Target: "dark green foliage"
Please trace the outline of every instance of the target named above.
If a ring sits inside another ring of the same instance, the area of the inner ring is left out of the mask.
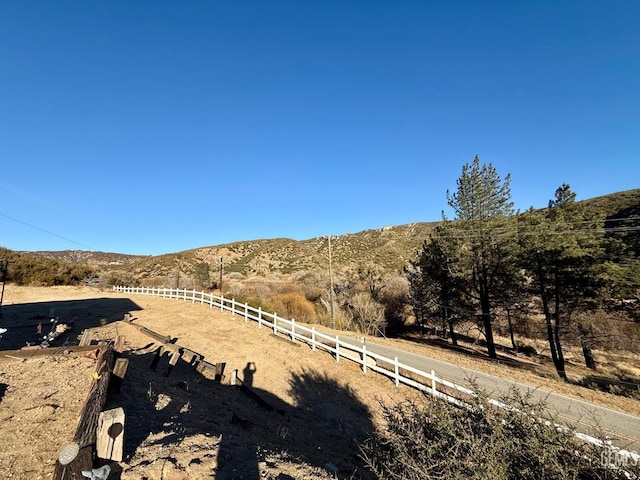
[[[67,285],[76,285],[83,281],[87,277],[95,275],[95,270],[87,266],[58,261],[38,255],[14,252],[0,247],[0,261],[8,261],[7,281],[12,282],[18,285],[33,285],[44,286]]]
[[[462,408],[432,397],[426,397],[421,405],[409,401],[390,407],[382,404],[386,427],[379,429],[361,448],[362,456],[379,480],[479,479],[488,480],[605,479],[626,478],[622,472],[606,468],[603,460],[608,454],[601,448],[578,440],[571,429],[556,429],[554,418],[548,418],[544,402],[535,402],[514,392],[502,400],[516,409],[510,410],[494,407],[481,395],[473,401],[471,408]],[[637,466],[631,466],[628,470],[638,472]]]
[[[566,379],[561,334],[570,326],[570,322],[584,312],[597,309],[602,300],[602,289],[605,284],[602,277],[603,253],[603,240],[602,219],[585,211],[584,206],[575,201],[576,195],[566,183],[556,190],[555,197],[544,212],[531,210],[519,218],[520,264],[530,278],[529,291],[539,299],[540,310],[544,317],[551,356],[559,376]],[[590,357],[589,330],[585,321],[574,322],[581,339],[587,365],[596,368]]]
[[[417,260],[413,261],[407,273],[411,291],[411,298],[416,317],[420,319],[419,324],[423,327],[431,320],[435,323],[441,325],[443,335],[448,330],[454,344],[456,344],[454,325],[469,316],[472,306],[467,303],[461,287],[458,283],[460,277],[454,274],[460,254],[460,238],[453,233],[454,228],[447,223],[443,223],[435,228],[428,241],[425,241]]]
[[[196,285],[198,288],[203,289],[210,288],[211,284],[210,273],[210,265],[205,262],[201,262],[196,264],[194,273]]]
[[[458,188],[454,194],[447,192],[448,203],[457,215],[455,225],[448,226],[458,238],[460,246],[456,253],[456,268],[453,272],[458,286],[468,300],[476,304],[486,340],[489,358],[497,358],[492,325],[495,305],[502,296],[504,286],[510,283],[509,278],[512,271],[514,250],[513,246],[514,232],[510,230],[513,211],[510,188],[510,176],[508,175],[502,180],[492,165],[481,164],[477,155],[471,164],[464,165],[461,177],[457,181]],[[445,218],[445,225],[449,222]]]

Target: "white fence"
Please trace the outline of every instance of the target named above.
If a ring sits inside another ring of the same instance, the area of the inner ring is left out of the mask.
[[[338,363],[342,359],[359,363],[364,373],[371,370],[391,378],[396,386],[407,385],[460,406],[469,407],[468,403],[463,400],[465,396],[476,397],[474,391],[436,376],[435,371],[425,372],[406,364],[399,362],[398,357],[390,358],[368,350],[364,341],[361,347],[340,339],[338,335],[330,335],[317,330],[313,327],[309,328],[298,323],[293,319],[286,319],[279,316],[231,299],[196,290],[144,287],[134,287],[114,286],[112,291],[124,293],[147,295],[170,299],[177,299],[207,305],[211,308],[219,308],[222,312],[227,311],[244,318],[245,322],[256,321],[259,328],[267,328],[278,334],[288,337],[293,341],[301,341],[310,345],[313,351],[318,349],[330,352]],[[636,453],[610,446],[613,452],[625,458],[629,458],[636,462],[640,462],[640,456]],[[584,441],[598,445],[604,445],[600,439],[576,432],[576,436]],[[489,399],[489,403],[502,408],[513,408],[497,400]]]
[[[189,302],[202,304],[238,315],[246,321],[256,321],[259,328],[268,328],[275,334],[283,335],[293,340],[308,343],[313,351],[320,349],[331,353],[337,362],[343,359],[359,363],[364,373],[371,370],[391,378],[397,386],[404,384],[459,405],[464,404],[459,399],[443,391],[454,392],[464,395],[475,395],[473,391],[444,379],[437,377],[434,371],[424,372],[414,367],[400,362],[397,357],[389,358],[368,350],[364,342],[359,346],[340,339],[338,335],[332,335],[319,331],[314,327],[309,328],[296,322],[295,319],[287,319],[280,317],[275,313],[270,313],[235,300],[196,290],[146,287],[133,287],[113,286],[115,292],[147,295],[170,299],[178,299]],[[502,406],[499,401],[494,403]]]

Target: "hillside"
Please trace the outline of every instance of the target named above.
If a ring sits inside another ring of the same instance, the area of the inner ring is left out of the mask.
[[[175,253],[156,256],[140,256],[111,253],[76,251],[46,252],[33,252],[38,255],[65,262],[93,267],[103,276],[110,274],[125,274],[130,278],[152,283],[176,275],[192,275],[197,264],[203,262],[209,264],[211,272],[219,272],[219,263],[222,256],[225,275],[236,273],[244,276],[293,275],[302,276],[306,273],[328,269],[328,237],[318,237],[300,241],[283,238],[241,241],[221,245],[202,247]],[[332,258],[337,271],[351,269],[370,264],[387,274],[399,273],[414,256],[437,222],[420,222],[406,225],[390,226],[332,237]],[[606,227],[637,226],[640,209],[640,188],[580,201],[588,206],[591,211],[603,214],[609,220]]]

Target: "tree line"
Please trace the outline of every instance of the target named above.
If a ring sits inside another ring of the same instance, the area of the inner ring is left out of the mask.
[[[60,261],[33,254],[27,254],[13,251],[0,247],[0,265],[6,265],[4,280],[19,285],[55,286],[60,285],[76,285],[97,275],[93,268],[85,265],[79,265]]]
[[[497,314],[507,318],[513,346],[516,347],[512,325],[513,313],[521,317],[542,317],[552,360],[559,377],[566,379],[563,344],[569,331],[580,342],[587,367],[596,368],[593,354],[595,321],[598,312],[629,304],[633,307],[628,318],[638,320],[637,309],[640,287],[640,248],[637,224],[620,228],[621,223],[608,222],[603,213],[589,209],[576,199],[576,194],[568,184],[561,185],[544,209],[516,212],[511,198],[510,175],[502,179],[492,164],[483,164],[476,155],[472,163],[464,165],[455,192],[446,191],[447,203],[455,215],[451,220],[443,213],[443,220],[434,230],[406,272],[410,287],[410,300],[418,323],[422,326],[437,323],[456,344],[456,325],[464,321],[476,321],[484,337],[489,358],[497,358],[493,327]]]

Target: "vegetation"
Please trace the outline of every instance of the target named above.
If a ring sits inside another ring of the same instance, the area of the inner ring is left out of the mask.
[[[491,165],[482,165],[477,157],[464,167],[456,189],[445,196],[456,217],[439,222],[392,226],[332,237],[333,279],[334,301],[330,298],[327,236],[301,241],[286,239],[252,240],[151,257],[77,251],[20,253],[4,250],[1,256],[10,260],[8,280],[23,284],[54,285],[98,278],[102,284],[112,284],[217,290],[222,286],[223,294],[290,318],[378,335],[394,336],[412,334],[415,326],[423,333],[435,331],[455,344],[476,330],[486,344],[488,356],[495,356],[504,345],[495,345],[494,334],[510,335],[513,351],[527,348],[531,355],[537,354],[531,343],[544,338],[559,376],[564,376],[564,348],[567,344],[581,346],[587,366],[598,367],[595,351],[599,348],[634,350],[640,347],[640,243],[639,238],[640,188],[579,202],[567,184],[560,187],[547,208],[514,214],[508,174],[503,180]]]
[[[76,285],[95,275],[94,269],[87,266],[58,261],[38,255],[14,252],[0,247],[0,265],[7,267],[5,280],[20,285],[37,285],[44,286],[67,285]]]
[[[559,376],[566,380],[563,346],[567,341],[581,346],[587,368],[596,369],[593,350],[611,327],[606,325],[615,318],[630,325],[638,324],[640,297],[640,258],[638,254],[638,217],[620,217],[621,212],[637,212],[640,204],[640,191],[622,196],[636,204],[630,205],[617,199],[611,203],[622,211],[607,213],[606,203],[600,198],[592,209],[587,202],[576,202],[576,195],[566,183],[560,186],[546,208],[514,215],[510,201],[509,176],[503,182],[491,165],[481,165],[477,156],[472,163],[464,166],[456,194],[447,193],[448,202],[457,216],[452,222],[446,219],[434,229],[406,273],[410,288],[410,300],[417,323],[424,332],[424,326],[441,323],[443,336],[447,328],[454,344],[456,340],[455,325],[462,322],[476,322],[485,339],[489,357],[497,357],[493,331],[497,317],[506,317],[512,345],[516,348],[513,320],[514,313],[524,322],[532,322],[537,315],[542,318],[551,358]],[[621,343],[631,350],[634,339],[631,329]],[[536,328],[531,328],[527,335],[537,337]]]
[[[483,393],[479,395],[468,408],[462,408],[433,397],[424,397],[423,403],[419,404],[409,401],[392,406],[382,405],[386,425],[377,431],[361,447],[362,455],[368,466],[380,480],[403,479],[407,480],[450,479],[536,479],[615,479],[636,478],[640,471],[636,460],[619,456],[607,448],[580,441],[571,428],[559,429],[554,426],[559,423],[547,413],[544,402],[537,402],[513,392],[501,400],[515,408],[505,409],[492,406]]]

